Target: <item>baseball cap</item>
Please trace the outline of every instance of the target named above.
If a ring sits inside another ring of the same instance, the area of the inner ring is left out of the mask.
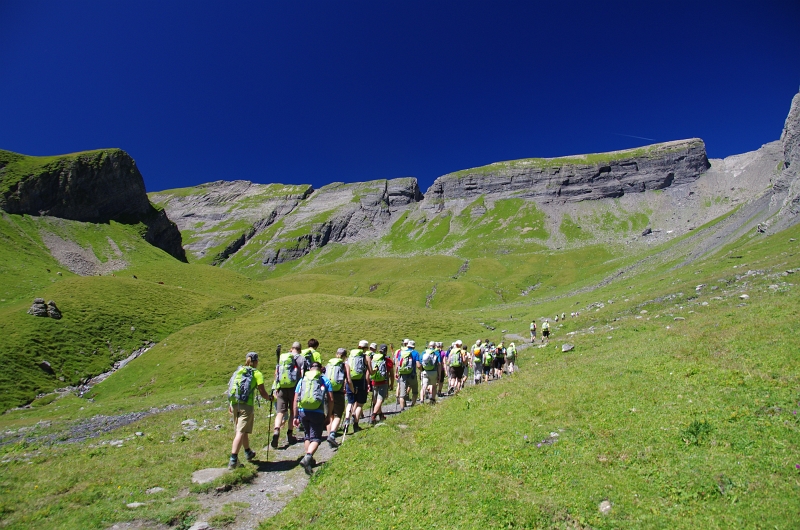
[[[359,349],[360,348],[364,348],[368,347],[369,344],[368,341],[364,340],[360,340],[358,344]]]

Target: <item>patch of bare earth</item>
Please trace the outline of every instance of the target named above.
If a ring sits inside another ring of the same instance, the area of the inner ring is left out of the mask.
[[[73,241],[66,240],[50,232],[42,231],[40,234],[43,241],[54,258],[66,268],[77,275],[88,276],[100,274],[106,274],[126,268],[128,264],[123,258],[123,254],[115,242],[109,238],[108,240],[115,257],[102,262],[95,254],[92,248],[84,248]]]

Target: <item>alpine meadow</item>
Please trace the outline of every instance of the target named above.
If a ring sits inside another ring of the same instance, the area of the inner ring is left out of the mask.
[[[146,194],[138,164],[121,148],[40,157],[0,150],[0,405],[0,527],[12,529],[323,528],[793,528],[800,519],[800,157],[800,99],[795,94],[783,129],[758,150],[722,159],[708,159],[704,140],[695,138],[606,153],[507,161],[443,174],[424,192],[412,177],[321,186],[222,181]],[[356,416],[309,461],[302,441],[285,443],[288,425],[279,426],[280,443],[271,444],[277,404],[258,399],[249,447],[256,455],[226,469],[234,428],[229,411],[231,374],[255,351],[268,393],[275,379],[276,353],[317,338],[323,367],[340,347],[350,351],[362,341],[386,345],[393,356],[409,338],[421,353],[432,341],[444,364],[462,347],[469,360],[456,386],[443,374],[444,387],[402,410],[391,389],[378,422],[372,391],[361,419]],[[485,383],[470,370],[477,341],[503,356],[514,342],[517,372],[501,365]]]

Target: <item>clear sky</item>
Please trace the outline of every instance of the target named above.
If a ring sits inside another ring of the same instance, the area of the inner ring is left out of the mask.
[[[417,176],[423,191],[441,174],[502,160],[606,151],[689,137],[704,138],[711,158],[741,153],[778,138],[791,101],[800,86],[800,0],[618,2],[614,1],[318,0],[234,2],[128,0],[70,1],[0,0],[0,148],[38,156],[109,147],[122,147],[135,158],[150,192],[223,179],[312,184]]]

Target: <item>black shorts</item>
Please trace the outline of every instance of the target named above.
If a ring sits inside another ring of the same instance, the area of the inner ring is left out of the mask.
[[[498,357],[494,359],[494,363],[493,364],[495,369],[502,369],[502,368],[505,363],[505,358],[503,357]]]
[[[460,379],[464,374],[464,366],[459,366],[457,367],[450,367],[449,370],[450,374],[449,372],[450,377],[456,379]]]
[[[304,440],[321,443],[323,440],[323,434],[326,427],[326,418],[324,414],[320,412],[311,412],[299,411],[299,417],[304,429]]]
[[[284,415],[291,414],[295,396],[295,386],[290,388],[280,388],[276,390],[276,412]]]
[[[549,337],[549,330],[543,330],[542,333],[543,336],[545,337]]]
[[[333,392],[333,416],[341,418],[344,417],[345,409],[345,394],[343,390],[339,392]]]
[[[445,379],[445,372],[443,369],[439,371],[439,375],[438,380],[439,383],[443,383]]]
[[[351,404],[357,403],[364,405],[367,401],[367,392],[366,377],[358,380],[353,380],[354,389],[347,389],[346,398],[347,396],[347,402]]]

